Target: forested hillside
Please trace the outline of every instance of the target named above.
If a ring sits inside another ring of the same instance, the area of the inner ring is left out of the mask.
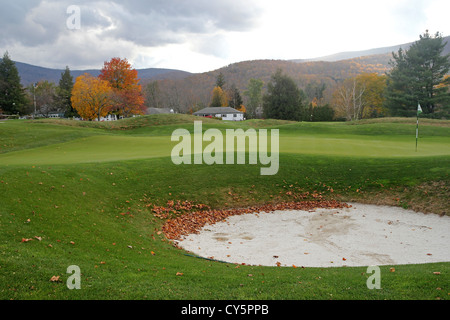
[[[244,106],[248,104],[246,93],[250,79],[257,79],[263,81],[263,93],[265,93],[271,77],[279,70],[294,80],[298,87],[307,93],[309,99],[308,103],[313,103],[314,96],[309,95],[307,91],[321,90],[320,104],[327,104],[334,105],[335,93],[344,86],[345,81],[360,75],[385,75],[392,67],[389,63],[393,58],[392,53],[400,48],[407,49],[412,44],[407,44],[391,47],[381,48],[357,52],[340,53],[325,57],[308,60],[253,60],[234,63],[216,70],[194,74],[178,70],[153,68],[137,70],[145,98],[146,107],[169,108],[181,113],[190,113],[210,105],[213,91],[218,75],[222,73],[225,83],[222,89],[231,96],[231,89],[239,91],[242,96]],[[26,85],[44,80],[55,83],[59,80],[62,70],[44,68],[16,62],[22,84]],[[74,80],[80,75],[87,72],[94,76],[98,76],[100,70],[70,70]],[[450,37],[444,37],[443,40],[446,45],[442,54],[450,54]],[[344,57],[352,57],[348,59],[333,61]],[[186,61],[187,66],[190,61]]]
[[[158,81],[150,80],[143,80],[144,87],[151,82],[152,92],[152,101],[158,101],[155,105],[169,107],[180,112],[192,111],[209,105],[217,76],[222,73],[225,80],[225,90],[229,89],[234,85],[242,92],[246,91],[250,78],[263,80],[265,90],[272,75],[279,69],[294,80],[302,90],[310,86],[325,86],[322,103],[330,103],[333,98],[333,93],[345,80],[363,74],[372,73],[383,75],[391,69],[390,63],[393,52],[397,52],[399,48],[408,49],[412,43],[401,45],[355,52],[341,53],[326,57],[314,59],[310,61],[296,60],[258,60],[238,62],[216,70],[200,74],[196,74],[180,79],[167,79]],[[442,38],[446,45],[442,54],[450,54],[450,36]],[[348,56],[353,58],[334,61]],[[248,103],[244,95],[244,104]]]
[[[364,73],[384,74],[389,68],[388,62],[391,58],[391,54],[382,54],[334,62],[316,61],[299,63],[283,60],[257,60],[234,63],[220,69],[204,73],[192,75],[182,79],[168,79],[157,81],[157,92],[159,104],[183,112],[200,108],[209,104],[217,76],[222,73],[225,79],[225,89],[230,88],[233,84],[242,92],[246,91],[249,80],[253,78],[263,80],[265,89],[272,75],[279,69],[295,80],[299,87],[304,89],[310,84],[316,85],[325,84],[325,100],[330,100],[333,91],[338,83],[348,78]],[[152,81],[143,80],[144,87]]]

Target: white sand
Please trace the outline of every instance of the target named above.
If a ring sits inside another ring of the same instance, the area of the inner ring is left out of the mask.
[[[315,267],[361,266],[382,265],[412,264],[450,261],[450,217],[419,213],[395,207],[367,205],[351,203],[352,208],[336,209],[318,209],[314,212],[300,211],[278,211],[270,213],[249,214],[229,217],[226,221],[205,226],[199,234],[192,234],[178,242],[178,246],[199,256],[238,264],[276,266],[278,261],[280,266]]]

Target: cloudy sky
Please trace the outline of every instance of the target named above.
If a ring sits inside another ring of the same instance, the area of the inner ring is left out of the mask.
[[[103,62],[114,57],[127,58],[135,68],[147,68],[154,67],[179,69],[192,72],[204,72],[216,69],[235,62],[258,59],[296,59],[317,57],[344,51],[362,50],[395,45],[415,41],[427,29],[433,34],[438,31],[445,36],[450,35],[450,1],[446,0],[240,0],[126,0],[122,1],[84,0],[0,0],[0,53],[8,52],[13,60],[52,68],[63,68],[67,65],[73,70],[78,69],[101,68]]]

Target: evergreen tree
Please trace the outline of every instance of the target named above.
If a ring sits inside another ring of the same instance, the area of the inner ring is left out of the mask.
[[[223,74],[221,73],[223,72],[220,72],[216,79],[216,83],[215,86],[221,88],[223,91],[224,89],[225,83],[225,79]]]
[[[78,116],[77,112],[72,106],[71,98],[72,94],[73,84],[74,86],[73,78],[67,65],[65,70],[62,74],[61,72],[61,77],[59,83],[59,87],[57,88],[56,99],[59,108],[65,112],[65,116],[68,117]]]
[[[450,102],[450,96],[447,85],[450,84],[450,78],[444,78],[450,69],[450,55],[442,55],[445,45],[442,36],[438,33],[433,37],[427,32],[407,50],[399,49],[397,54],[393,53],[393,60],[391,60],[392,69],[387,78],[386,97],[386,105],[391,111],[392,115],[405,116],[413,116],[416,112],[418,103],[420,103],[424,112],[429,114],[434,113],[439,105],[446,107]]]
[[[0,62],[0,108],[4,113],[9,114],[15,114],[20,113],[24,106],[27,102],[25,92],[20,82],[20,77],[16,66],[14,62],[10,58],[7,51]]]
[[[231,98],[230,99],[228,102],[228,106],[236,109],[240,109],[243,104],[243,101],[238,88],[237,88],[235,84],[233,84],[230,91]]]
[[[263,99],[263,111],[266,118],[301,121],[304,109],[304,101],[306,97],[303,91],[299,89],[294,80],[287,75],[283,75],[281,70],[278,70],[272,77],[270,82],[268,84],[267,93]]]

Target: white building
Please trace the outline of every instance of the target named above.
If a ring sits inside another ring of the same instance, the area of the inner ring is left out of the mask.
[[[215,117],[223,119],[221,120],[238,121],[243,121],[244,119],[244,113],[233,108],[229,107],[208,107],[193,113],[193,115],[197,116],[210,117]]]
[[[98,118],[93,119],[93,121],[117,121],[118,119],[117,115],[113,114],[109,114],[104,117],[100,117],[100,120],[98,120]]]

